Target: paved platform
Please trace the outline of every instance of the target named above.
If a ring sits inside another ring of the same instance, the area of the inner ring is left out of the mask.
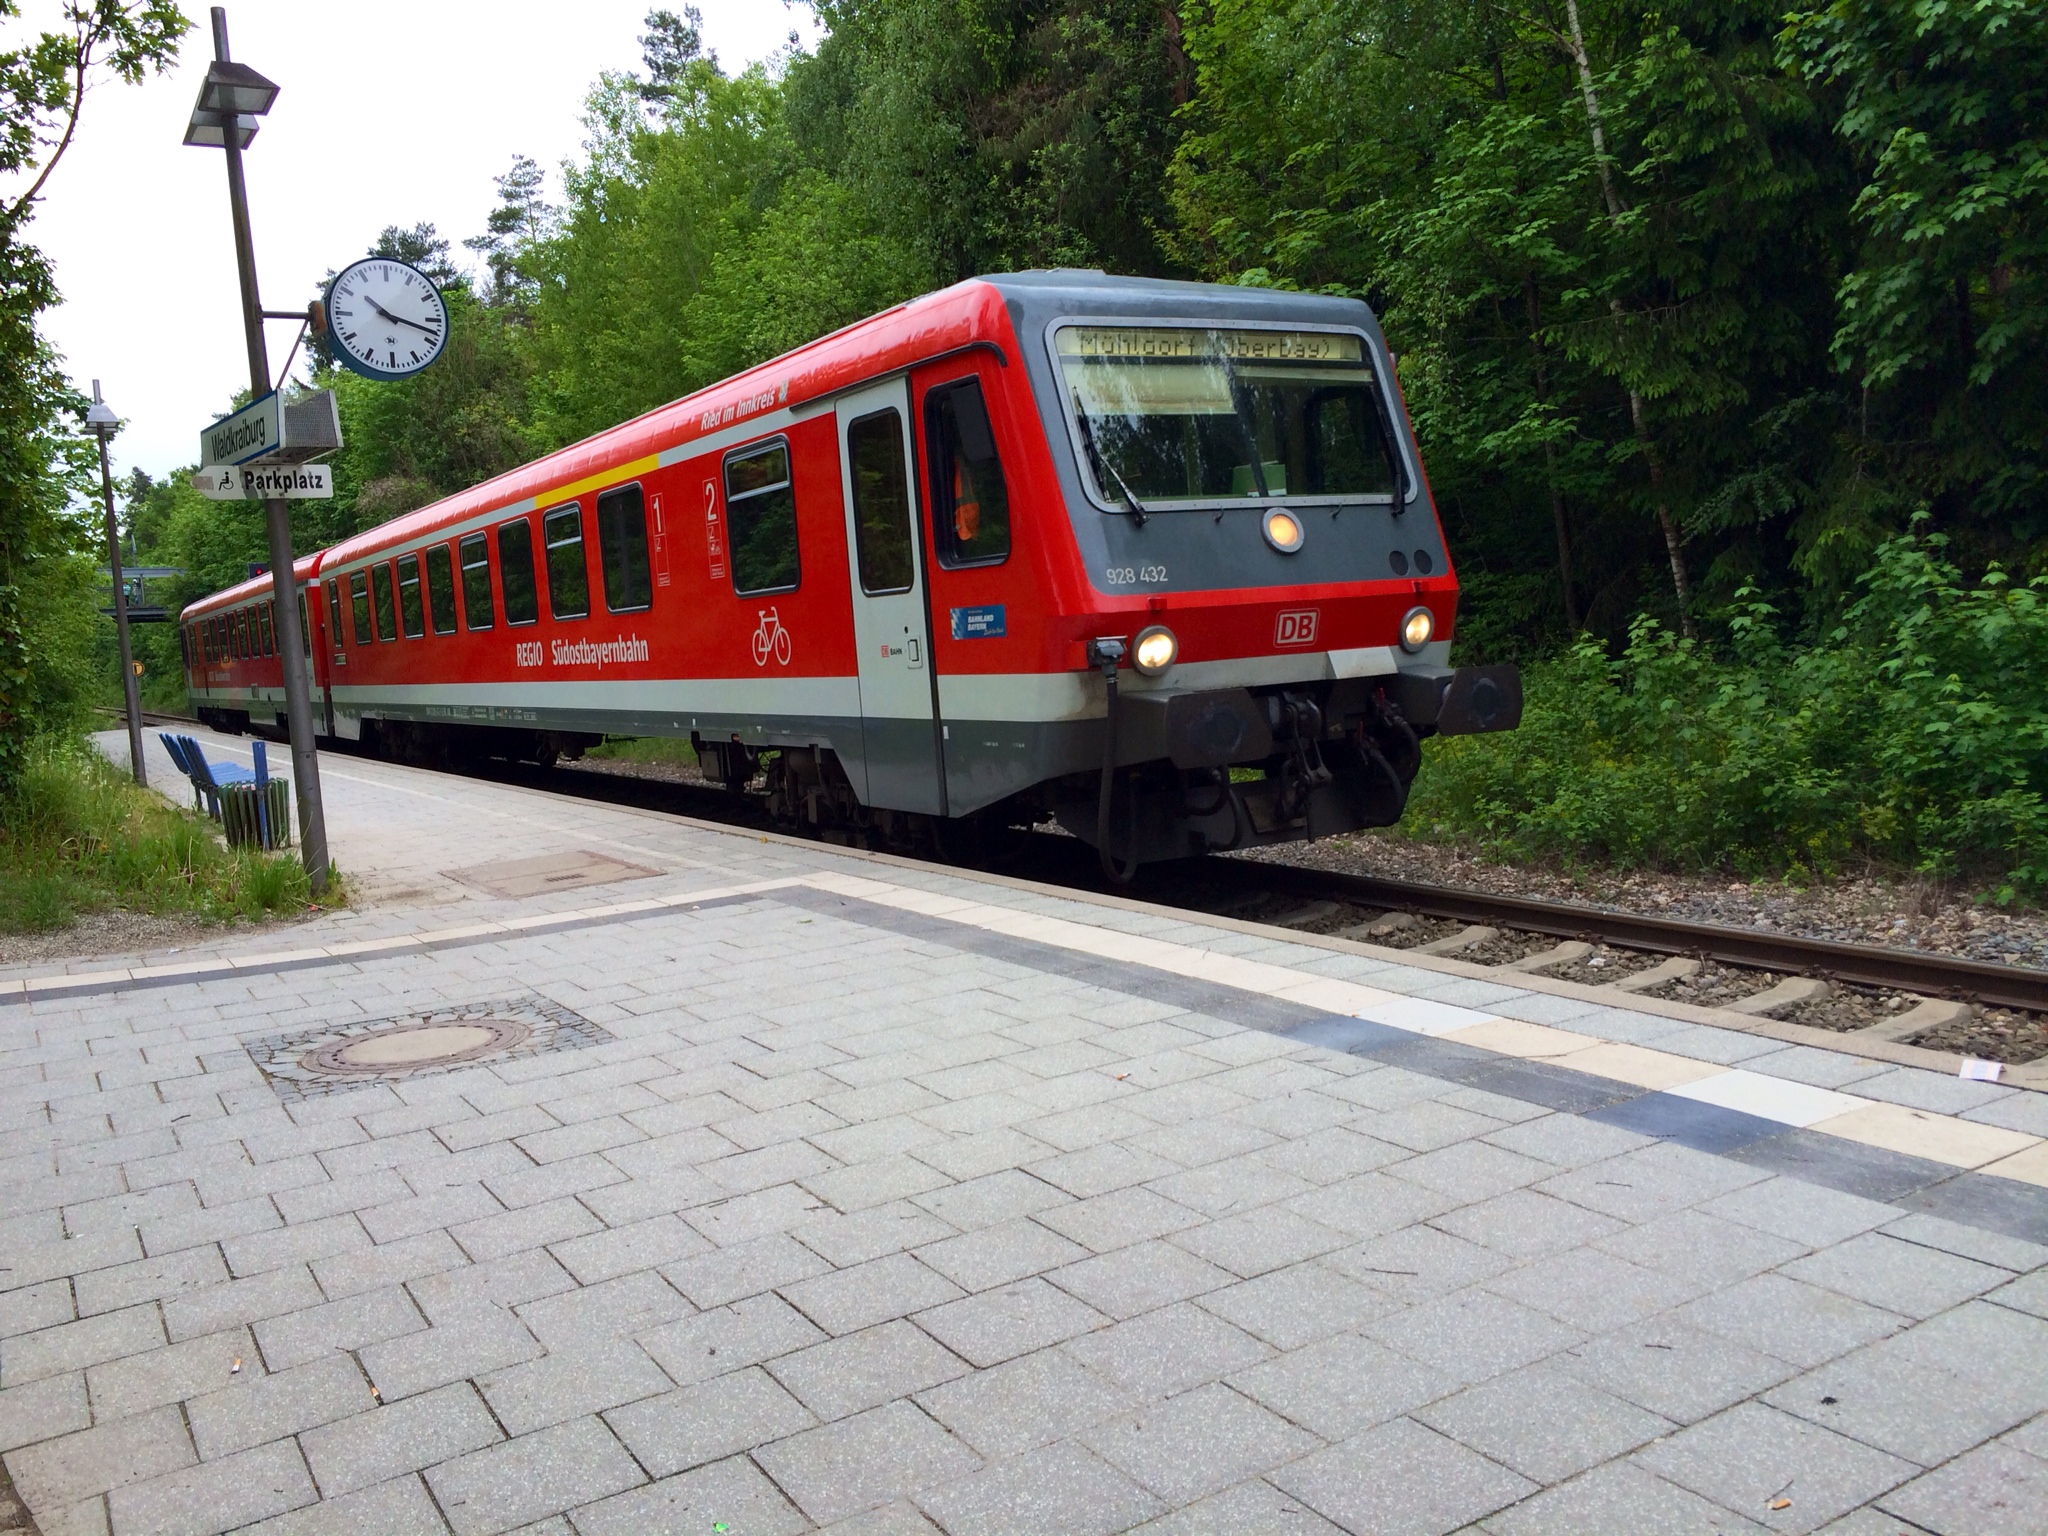
[[[201,949],[0,972],[0,1451],[44,1536],[75,1532],[994,1533],[1287,1533],[2042,1532],[2048,1514],[2048,1096],[1698,1023],[1682,1008],[1610,1005],[1560,982],[1488,982],[1459,965],[335,757],[325,768],[335,852],[364,900],[356,911]],[[306,1061],[390,1027],[505,1020],[495,1054],[407,1075],[334,1078]],[[582,852],[634,866],[612,884],[547,888]]]

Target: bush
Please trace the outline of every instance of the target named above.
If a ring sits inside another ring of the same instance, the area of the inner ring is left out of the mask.
[[[229,849],[206,819],[166,804],[81,743],[47,736],[28,745],[14,794],[0,801],[0,931],[35,931],[67,926],[80,912],[118,906],[161,914],[184,913],[215,921],[303,909],[310,901],[304,867],[294,855]]]
[[[1729,642],[1719,651],[1676,638],[1651,619],[1638,619],[1619,658],[1591,640],[1525,670],[1527,701],[1523,726],[1511,735],[1432,739],[1409,817],[1410,833],[1466,838],[1510,859],[1579,859],[1801,877],[1828,873],[1852,858],[1989,881],[2002,902],[2048,890],[2048,578],[2017,587],[1995,566],[1975,585],[1964,585],[1941,536],[1915,532],[1882,545],[1842,626],[1818,643],[1793,648],[1779,638],[1772,609],[1747,592],[1728,618]]]

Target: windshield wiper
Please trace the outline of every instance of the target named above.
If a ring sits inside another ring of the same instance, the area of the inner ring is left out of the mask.
[[[1073,397],[1076,416],[1085,445],[1092,462],[1098,470],[1106,471],[1119,488],[1135,523],[1142,527],[1150,515],[1121,475],[1099,450],[1088,415],[1083,405],[1078,390]]]

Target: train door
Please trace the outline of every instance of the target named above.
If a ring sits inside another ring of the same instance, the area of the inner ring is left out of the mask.
[[[869,805],[943,816],[945,803],[927,613],[913,502],[908,382],[900,379],[840,396],[836,406],[852,581],[852,601]]]
[[[330,605],[323,600],[317,579],[302,586],[300,592],[302,635],[305,645],[305,668],[309,686],[319,689],[314,711],[316,734],[333,735],[331,671],[324,658],[330,652],[329,627],[333,621]]]

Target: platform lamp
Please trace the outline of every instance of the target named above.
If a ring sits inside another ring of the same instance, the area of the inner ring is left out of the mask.
[[[133,657],[110,466],[109,443],[120,427],[116,413],[103,401],[99,380],[93,380],[93,403],[86,414],[85,423],[98,441],[114,617],[116,622],[133,775],[138,786],[147,786],[138,679]]]
[[[255,399],[273,392],[263,328],[265,318],[304,320],[304,312],[266,313],[260,302],[241,154],[278,98],[279,87],[255,70],[230,60],[225,8],[210,9],[214,52],[183,138],[187,146],[220,148],[225,154],[235,249],[241,290],[251,386]],[[329,866],[306,658],[299,646],[280,645],[295,793],[298,804],[302,854],[312,894],[321,895],[327,883]],[[279,497],[264,501],[277,622],[290,634],[298,603],[288,503]]]

